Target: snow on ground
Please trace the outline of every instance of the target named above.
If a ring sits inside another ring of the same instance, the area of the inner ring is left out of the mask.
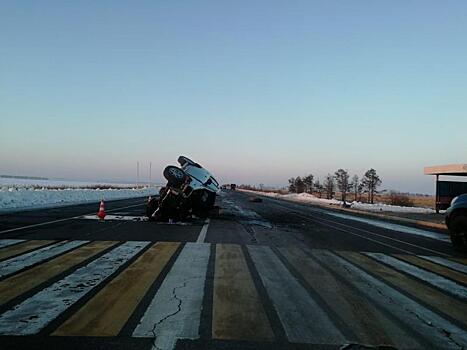
[[[295,202],[307,203],[321,205],[342,205],[342,201],[334,199],[329,199],[319,198],[313,195],[306,193],[302,193],[298,194],[294,193],[288,194],[282,194],[271,192],[252,191],[248,190],[241,190],[254,194],[261,194],[261,195],[275,198],[289,200]],[[353,202],[349,203],[351,208],[359,210],[375,212],[392,212],[415,213],[434,213],[435,211],[429,208],[415,207],[407,207],[397,206],[380,203],[371,204],[367,203]]]
[[[130,188],[135,186],[135,184],[123,183],[117,183],[81,181],[47,179],[49,180],[35,179],[13,178],[4,177],[0,177],[0,187],[2,188],[6,187],[13,188],[43,187],[47,188],[52,187],[58,187],[79,188],[90,187],[99,185],[103,186],[107,186],[124,187]]]
[[[157,194],[159,190],[159,186],[153,187],[135,188],[129,184],[108,184],[86,182],[39,180],[1,178],[0,187],[0,212],[7,212],[28,209],[54,207],[73,204],[77,204],[93,202],[98,202],[102,199],[109,200],[131,198],[146,196]],[[92,188],[91,187],[105,186],[106,189]],[[113,186],[118,188],[107,188]]]
[[[396,212],[413,213],[417,213],[426,214],[435,213],[435,210],[429,208],[417,207],[407,207],[391,205],[380,203],[371,204],[367,203],[353,202],[350,207],[354,209],[376,212]]]

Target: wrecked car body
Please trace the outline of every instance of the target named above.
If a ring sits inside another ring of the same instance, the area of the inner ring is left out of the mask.
[[[182,221],[193,217],[206,218],[214,207],[217,192],[219,191],[219,184],[209,171],[208,171],[199,164],[184,156],[179,156],[178,161],[180,167],[170,165],[165,168],[163,174],[167,181],[166,187],[161,188],[159,197],[148,200],[146,214],[150,220],[165,221]]]

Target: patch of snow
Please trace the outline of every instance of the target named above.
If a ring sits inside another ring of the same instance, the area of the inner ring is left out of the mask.
[[[0,186],[2,187],[17,188],[42,187],[46,188],[51,187],[79,188],[102,186],[110,187],[108,186],[132,188],[136,184],[124,183],[115,183],[96,181],[93,182],[89,181],[58,180],[50,179],[46,180],[38,179],[30,179],[14,178],[0,177]]]
[[[75,188],[53,189],[44,188],[38,189],[33,189],[25,187],[14,187],[2,186],[0,189],[0,212],[8,212],[29,209],[63,206],[73,204],[78,204],[101,201],[101,199],[108,200],[124,199],[154,195],[158,193],[159,188],[155,187],[115,189],[103,189]]]
[[[271,192],[266,192],[246,190],[241,189],[242,191],[254,194],[258,194],[269,197],[288,200],[295,202],[324,205],[342,205],[342,201],[334,199],[329,199],[319,198],[311,194],[305,193],[300,193],[282,194]],[[391,205],[380,203],[371,204],[367,203],[353,202],[349,203],[351,208],[361,210],[375,212],[392,212],[415,213],[421,213],[426,214],[431,213],[435,213],[435,210],[429,208],[415,207],[406,207]]]
[[[376,212],[395,212],[416,213],[420,213],[424,214],[435,213],[435,210],[429,208],[417,207],[407,207],[391,205],[380,203],[371,204],[367,203],[353,202],[351,204],[351,208],[355,209]]]

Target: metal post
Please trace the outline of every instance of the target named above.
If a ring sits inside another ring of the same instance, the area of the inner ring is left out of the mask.
[[[435,208],[437,215],[439,212],[439,191],[438,186],[439,176],[437,173],[436,177],[435,192]]]
[[[151,187],[151,176],[152,164],[150,161],[149,168],[149,187]]]
[[[137,162],[137,181],[136,188],[139,188],[139,162]]]

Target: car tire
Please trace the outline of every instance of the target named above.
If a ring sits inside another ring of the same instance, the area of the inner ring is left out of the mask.
[[[166,178],[168,182],[168,186],[180,187],[185,181],[186,177],[186,175],[184,171],[178,167],[174,166],[167,166],[164,170],[163,174],[165,178]]]
[[[182,166],[186,164],[187,163],[189,165],[193,165],[196,163],[187,157],[183,156],[179,156],[178,161],[178,163]]]
[[[183,167],[185,164],[200,168],[203,168],[199,164],[184,156],[179,156],[178,160],[177,160],[179,164]]]
[[[461,252],[467,253],[467,210],[462,210],[453,213],[451,218],[449,227],[450,229],[450,235],[452,244],[455,249]]]

